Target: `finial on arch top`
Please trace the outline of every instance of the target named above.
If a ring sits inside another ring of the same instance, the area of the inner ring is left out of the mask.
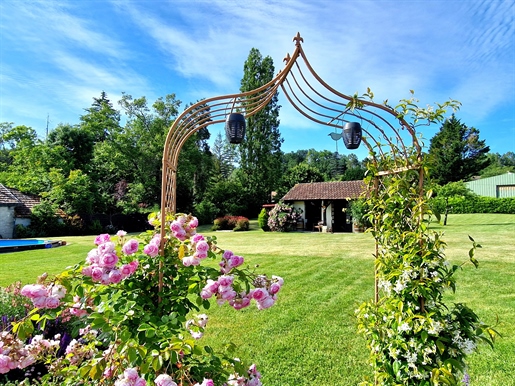
[[[303,39],[300,35],[300,32],[298,32],[296,36],[293,39],[293,41],[297,42],[294,44],[297,46],[299,46],[302,41],[303,43]]]
[[[289,53],[288,52],[283,60],[284,63],[288,63],[289,62],[291,58]]]

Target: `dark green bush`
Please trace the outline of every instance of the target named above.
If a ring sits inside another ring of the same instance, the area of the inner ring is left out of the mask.
[[[468,197],[458,196],[448,197],[449,212],[457,214],[474,213],[492,213],[515,214],[515,198],[499,198],[479,196]],[[438,196],[432,199],[432,204],[433,210],[439,213],[445,213],[446,201],[445,197],[438,197]]]
[[[258,224],[260,228],[264,231],[270,231],[270,229],[268,225],[268,220],[269,216],[268,212],[264,207],[259,214],[258,219]]]

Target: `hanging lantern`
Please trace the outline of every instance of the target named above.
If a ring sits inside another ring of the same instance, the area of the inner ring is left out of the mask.
[[[361,143],[362,135],[362,131],[360,123],[356,122],[349,122],[344,125],[343,132],[343,137],[344,143],[347,149],[357,149]]]
[[[243,114],[239,113],[230,113],[226,119],[225,128],[227,138],[231,144],[239,144],[243,141],[245,133],[246,123]]]

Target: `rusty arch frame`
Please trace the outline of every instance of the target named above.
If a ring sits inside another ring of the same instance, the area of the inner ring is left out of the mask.
[[[324,81],[311,66],[302,47],[303,39],[298,32],[293,39],[295,46],[293,53],[284,58],[285,66],[270,82],[252,91],[213,97],[193,104],[177,117],[169,131],[165,141],[162,164],[161,224],[165,223],[168,214],[176,212],[176,199],[177,169],[180,150],[188,138],[199,130],[214,124],[224,123],[227,115],[233,112],[240,112],[247,118],[259,112],[265,107],[280,88],[291,105],[306,118],[318,124],[340,130],[345,122],[360,120],[364,135],[363,141],[369,150],[371,161],[376,164],[375,188],[379,189],[381,176],[416,169],[419,173],[419,195],[423,196],[423,186],[424,172],[422,166],[422,148],[414,127],[406,122],[395,109],[385,104],[379,104],[356,95],[347,95],[336,90]],[[388,164],[387,159],[391,160],[393,155],[394,166],[386,170],[381,169],[382,164]],[[166,227],[162,226],[161,231],[162,240],[161,253],[164,253],[163,248]],[[411,140],[409,146],[404,145],[406,139]],[[377,281],[375,297],[377,301]],[[376,257],[378,251],[376,242]]]

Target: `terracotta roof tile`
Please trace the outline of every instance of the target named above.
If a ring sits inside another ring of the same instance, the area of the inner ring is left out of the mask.
[[[329,182],[307,183],[303,183],[297,184],[282,198],[284,201],[301,200],[336,199],[350,199],[358,198],[365,189],[365,185],[363,181],[359,180],[357,181],[339,181]]]

